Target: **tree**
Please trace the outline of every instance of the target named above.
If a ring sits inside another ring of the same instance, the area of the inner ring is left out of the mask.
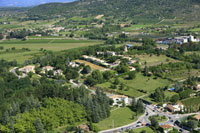
[[[119,78],[115,78],[114,83],[116,85],[118,85],[120,83]]]
[[[153,97],[156,102],[160,102],[163,103],[165,99],[165,95],[163,89],[159,88],[157,88],[154,93],[153,96]]]
[[[4,34],[0,33],[0,40],[4,39],[3,38],[3,35]]]
[[[92,71],[90,66],[88,64],[86,67],[85,65],[82,71],[82,74],[88,74]]]
[[[45,132],[44,127],[40,119],[38,117],[35,121],[34,125],[37,133],[44,133]]]
[[[170,100],[172,103],[176,103],[180,98],[178,94],[174,95],[173,95]]]
[[[198,122],[194,120],[188,120],[187,125],[187,126],[193,130],[196,128],[197,128],[198,124]]]
[[[154,115],[152,118],[151,116],[150,123],[151,121],[151,125],[154,129],[158,129],[159,128],[159,124],[158,121]]]
[[[136,78],[136,72],[132,71],[130,73],[129,71],[128,78],[131,80]]]

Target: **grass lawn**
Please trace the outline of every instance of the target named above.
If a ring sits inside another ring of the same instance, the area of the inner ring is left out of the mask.
[[[142,73],[138,73],[135,79],[131,80],[126,79],[126,76],[121,77],[119,78],[120,82],[120,83],[124,83],[128,90],[122,90],[116,89],[117,92],[124,94],[128,96],[134,97],[138,97],[144,95],[146,94],[139,91],[142,90],[143,90],[147,92],[147,94],[153,92],[156,88],[160,87],[164,87],[170,84],[171,82],[165,79],[163,79],[159,78],[155,79],[152,77],[147,77],[142,75]],[[99,85],[98,86],[104,89],[111,90],[109,91],[113,91],[115,90],[110,88],[111,84],[111,82],[107,82]]]
[[[144,54],[142,55],[135,55],[135,58],[138,58],[140,62],[141,62],[144,67],[146,61],[148,67],[149,66],[153,66],[158,65],[162,63],[164,64],[165,63],[173,62],[177,62],[177,60],[175,60],[164,55],[157,56],[155,55],[149,56],[151,55]]]
[[[200,31],[200,28],[195,28],[188,31],[196,32]]]
[[[0,41],[0,46],[4,46],[4,50],[0,51],[0,55],[0,59],[4,59],[9,61],[16,60],[17,60],[18,63],[22,63],[26,60],[30,59],[31,58],[36,54],[41,54],[43,53],[39,50],[42,48],[47,50],[56,51],[60,51],[65,50],[82,47],[94,45],[101,44],[101,41],[80,40],[57,40],[49,39],[46,39],[42,40],[29,40],[25,41],[17,40],[9,40],[1,42]],[[22,49],[23,48],[29,48],[30,50],[31,51],[16,52],[18,50]],[[11,48],[14,47],[17,49],[15,51],[9,52],[5,52],[6,50]],[[3,54],[1,54],[2,51]]]
[[[104,130],[113,128],[113,122],[114,124],[114,128],[129,124],[137,120],[136,116],[135,119],[132,119],[132,116],[135,115],[135,111],[134,113],[130,108],[126,107],[122,107],[124,108],[120,108],[114,111],[112,111],[110,117],[107,118],[103,120],[96,124],[95,124],[100,130]]]
[[[167,121],[169,119],[165,116],[161,116],[157,115],[159,116],[156,115],[155,116],[151,116],[151,117],[155,117],[159,123],[161,123]],[[149,119],[150,119],[150,118],[149,117]]]
[[[143,128],[134,129],[134,131],[133,129],[134,133],[141,133],[142,131],[146,131],[146,133],[154,133],[154,132],[151,128],[147,127],[143,127]]]

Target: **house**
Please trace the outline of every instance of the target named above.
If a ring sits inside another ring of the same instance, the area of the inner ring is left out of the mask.
[[[42,71],[47,71],[54,70],[54,67],[50,66],[46,66],[42,68],[44,70]]]
[[[200,114],[198,114],[193,117],[193,118],[199,121],[200,121]]]
[[[108,97],[113,100],[113,102],[112,106],[119,105],[117,106],[122,106],[124,101],[125,105],[128,105],[129,104],[128,97],[124,95],[114,95],[112,94],[109,96]]]
[[[136,68],[131,66],[129,66],[129,70],[132,71],[136,71]]]
[[[168,104],[167,106],[166,104],[166,108],[171,112],[176,112],[183,111],[184,107],[184,105],[182,104],[178,104],[172,105]]]
[[[62,75],[63,73],[64,72],[60,69],[56,70],[53,72],[53,74],[54,76],[58,75]]]
[[[126,44],[126,47],[129,48],[133,47],[133,45],[131,44]]]
[[[77,128],[82,130],[86,132],[89,132],[90,131],[88,125],[84,124],[77,126]]]
[[[19,69],[19,71],[25,73],[29,73],[30,72],[35,73],[35,66],[31,65],[27,66],[24,67]]]
[[[74,68],[75,67],[79,67],[80,65],[75,62],[70,62],[69,65],[70,66]]]
[[[164,124],[166,125],[161,125],[160,127],[164,133],[168,133],[169,131],[173,130],[173,126],[172,126],[168,124]]]
[[[117,54],[115,52],[111,51],[107,51],[108,56],[109,55],[114,56]]]

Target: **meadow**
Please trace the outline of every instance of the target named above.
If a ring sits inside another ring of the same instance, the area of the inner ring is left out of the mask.
[[[163,64],[171,62],[177,62],[177,60],[175,60],[164,55],[156,56],[158,55],[151,55],[144,54],[140,55],[136,55],[133,57],[139,59],[139,60],[142,64],[144,66],[146,62],[147,67],[148,66],[153,66],[158,65],[163,63]]]
[[[113,81],[112,81],[97,85],[99,87],[105,90],[111,91],[115,91],[122,94],[132,97],[137,97],[151,93],[157,88],[160,87],[164,87],[171,84],[171,82],[169,80],[165,79],[150,77],[143,76],[143,74],[142,73],[138,73],[136,76],[136,78],[132,80],[128,80],[127,77],[127,75],[119,77],[120,83],[123,83],[126,87],[126,89],[122,90],[116,89],[112,89],[111,86]],[[146,93],[143,92],[145,91]]]
[[[103,120],[98,123],[94,124],[101,130],[104,130],[118,127],[129,124],[137,120],[135,119],[137,118],[136,116],[133,120],[132,117],[134,115],[136,115],[136,113],[132,111],[129,107],[124,107],[122,108],[117,109],[113,111],[112,111],[110,116],[107,118]]]
[[[100,44],[103,42],[101,41],[97,41],[79,40],[64,40],[46,39],[39,39],[37,40],[28,40],[24,41],[18,40],[8,40],[1,42],[0,41],[0,46],[3,46],[4,48],[4,49],[0,51],[0,59],[4,59],[9,61],[16,60],[20,63],[22,63],[26,60],[31,58],[36,54],[42,54],[41,48],[42,49],[48,50],[56,52],[70,49],[83,47],[95,45]],[[11,48],[15,48],[17,51],[14,50],[9,52],[6,52],[6,49],[13,49]],[[31,50],[29,51],[19,51],[23,48],[27,48]]]

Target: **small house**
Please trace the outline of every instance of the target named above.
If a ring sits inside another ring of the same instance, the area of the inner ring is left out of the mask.
[[[161,125],[160,127],[164,133],[168,133],[169,131],[173,130],[173,126],[172,126],[168,124],[164,124],[166,125]]]
[[[19,69],[19,71],[25,73],[29,73],[30,72],[35,73],[35,66],[31,65],[27,66],[24,67]]]
[[[113,102],[112,106],[119,105],[117,106],[122,106],[124,101],[125,106],[126,105],[128,105],[129,104],[128,97],[124,95],[110,95],[109,98],[113,100]]]

